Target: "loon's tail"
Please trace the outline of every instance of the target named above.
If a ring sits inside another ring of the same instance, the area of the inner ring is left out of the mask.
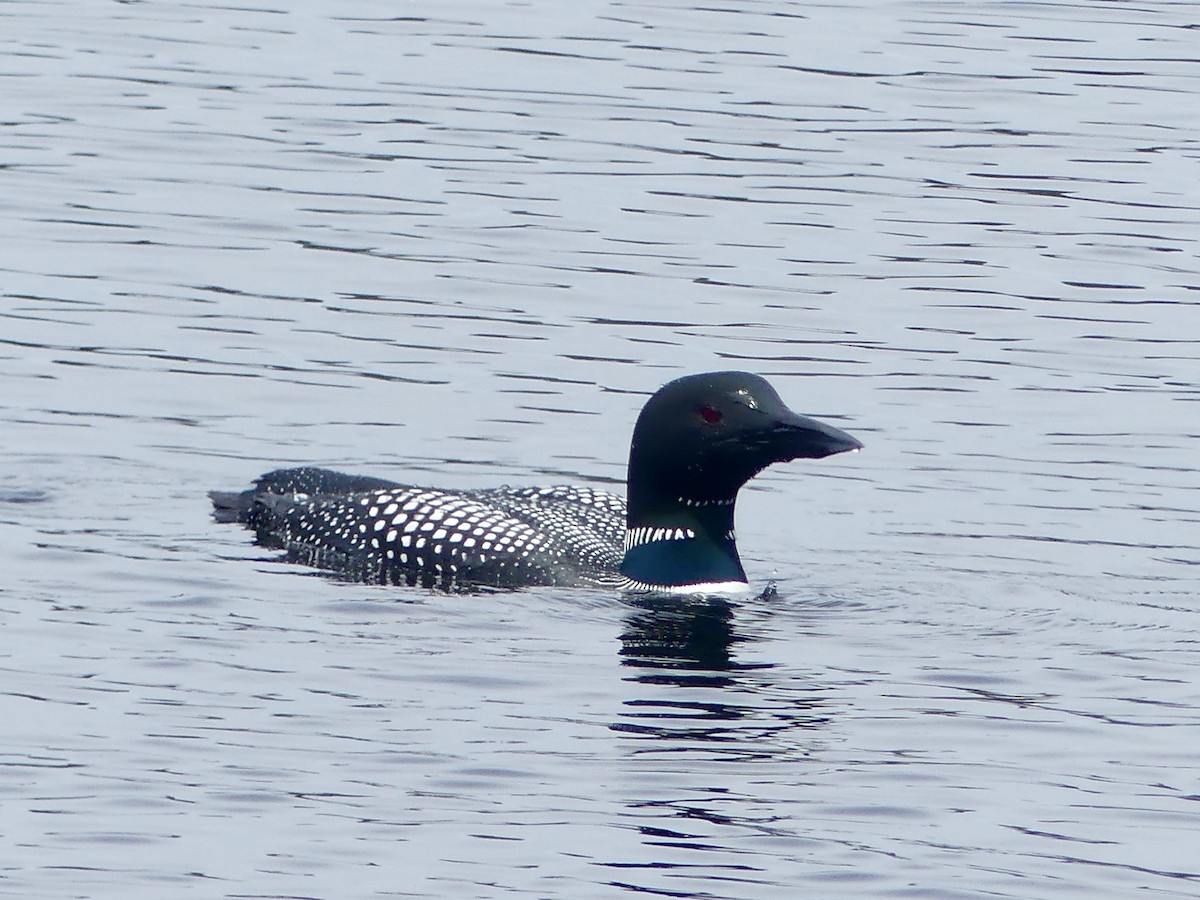
[[[348,475],[319,468],[301,467],[271,471],[260,477],[253,488],[239,492],[211,491],[207,493],[213,504],[215,521],[223,523],[238,523],[258,528],[262,523],[262,513],[275,507],[283,499],[305,498],[327,494],[342,494],[400,487],[396,482],[373,477]]]
[[[208,495],[212,502],[214,519],[220,523],[236,523],[247,524],[249,515],[255,499],[258,492],[256,488],[239,492],[209,491]]]

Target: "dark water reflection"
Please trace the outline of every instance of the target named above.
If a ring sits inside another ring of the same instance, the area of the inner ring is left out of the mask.
[[[738,667],[731,657],[734,645],[748,639],[734,630],[734,605],[719,598],[706,598],[693,601],[677,598],[634,598],[629,601],[636,611],[628,617],[621,639],[621,653],[623,664],[651,669],[671,672],[687,673],[693,671],[724,672]]]
[[[692,749],[730,759],[779,759],[784,734],[794,729],[824,724],[823,699],[816,688],[794,683],[785,690],[778,682],[795,676],[773,671],[777,665],[767,662],[740,662],[735,659],[736,645],[754,638],[741,632],[736,624],[737,606],[723,599],[640,598],[629,601],[635,611],[627,616],[621,636],[621,663],[639,671],[627,680],[630,685],[667,686],[679,690],[654,692],[653,696],[635,696],[626,701],[621,720],[613,725],[614,731],[667,742],[661,746],[640,748],[639,752],[661,752],[676,754]],[[779,694],[787,693],[787,703],[779,703]]]

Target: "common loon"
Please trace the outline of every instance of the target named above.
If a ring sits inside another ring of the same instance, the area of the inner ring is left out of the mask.
[[[769,464],[800,458],[818,458],[861,448],[861,442],[841,430],[790,411],[764,378],[744,372],[717,372],[682,377],[663,386],[645,403],[633,431],[627,470],[627,498],[587,487],[559,486],[452,491],[409,486],[386,480],[307,467],[275,470],[260,477],[252,489],[238,493],[210,492],[216,519],[252,527],[260,545],[286,549],[288,560],[327,569],[354,580],[456,589],[489,586],[508,588],[538,585],[599,585],[637,591],[712,592],[745,589],[747,580],[735,543],[734,510],[738,489]]]

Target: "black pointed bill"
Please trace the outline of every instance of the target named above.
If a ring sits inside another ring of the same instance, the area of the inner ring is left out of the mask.
[[[767,431],[766,442],[777,453],[776,460],[783,461],[799,458],[818,459],[844,452],[860,450],[863,446],[861,442],[846,432],[831,425],[789,411]]]

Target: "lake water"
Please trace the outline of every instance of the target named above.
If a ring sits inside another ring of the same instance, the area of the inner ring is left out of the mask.
[[[1200,815],[1200,316],[1200,51],[1195,4],[1066,2],[654,3],[98,3],[29,1],[0,5],[0,430],[0,623],[0,895],[23,898],[294,897],[1102,898],[1197,896]],[[772,468],[741,495],[738,536],[750,577],[779,596],[730,604],[636,603],[607,592],[551,589],[473,598],[340,583],[277,560],[210,516],[205,490],[238,488],[275,466],[308,463],[441,486],[621,482],[631,424],[645,396],[677,374],[737,367],[767,375],[791,407],[842,426],[866,442],[864,453]]]

